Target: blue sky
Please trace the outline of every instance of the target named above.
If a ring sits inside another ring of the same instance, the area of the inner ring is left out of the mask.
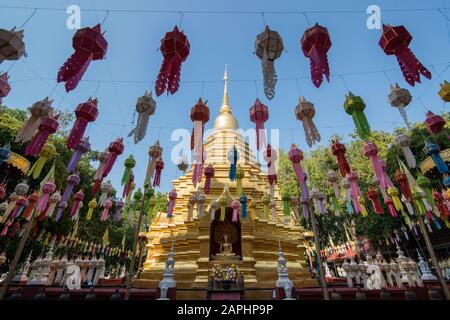
[[[390,79],[409,89],[415,101],[406,109],[411,121],[422,121],[425,117],[425,109],[440,113],[445,107],[438,94],[440,77],[449,79],[450,67],[443,72],[450,62],[450,22],[438,11],[429,8],[441,8],[450,20],[450,0],[422,1],[300,1],[212,1],[208,0],[188,1],[139,0],[133,1],[81,0],[59,1],[51,0],[8,1],[0,0],[0,28],[9,28],[22,25],[34,10],[1,7],[12,6],[58,8],[63,10],[38,10],[25,27],[25,39],[28,56],[15,64],[10,71],[12,90],[4,103],[23,109],[50,94],[53,90],[58,69],[72,53],[71,41],[74,31],[66,27],[66,8],[73,3],[81,7],[81,27],[92,26],[105,19],[106,11],[95,12],[91,9],[167,10],[175,13],[123,12],[110,12],[102,28],[109,43],[107,60],[93,62],[76,90],[67,94],[62,84],[58,85],[53,95],[56,108],[73,111],[77,105],[95,93],[98,83],[99,117],[88,131],[93,149],[103,149],[120,135],[126,136],[130,130],[136,99],[152,86],[162,62],[161,54],[158,50],[161,37],[181,21],[179,11],[240,11],[232,14],[214,13],[184,13],[181,27],[191,42],[191,53],[182,67],[181,86],[176,95],[157,97],[157,112],[151,117],[147,137],[136,146],[128,137],[124,153],[109,176],[117,187],[123,171],[123,161],[132,152],[137,160],[136,172],[137,184],[141,186],[148,159],[147,149],[159,137],[165,151],[166,167],[163,172],[161,191],[168,191],[172,181],[179,173],[177,166],[169,161],[171,147],[177,142],[169,141],[173,128],[191,129],[190,110],[200,96],[207,100],[211,111],[211,121],[205,126],[209,129],[220,108],[223,86],[222,81],[224,65],[229,64],[229,86],[231,105],[241,127],[247,129],[255,125],[249,121],[248,110],[257,96],[269,106],[270,118],[266,124],[267,128],[280,129],[281,147],[287,149],[293,141],[307,152],[302,126],[293,113],[300,94],[294,78],[298,78],[301,94],[314,103],[316,108],[315,122],[322,136],[322,144],[327,145],[329,137],[336,133],[346,136],[355,129],[352,120],[343,110],[345,86],[340,73],[351,91],[363,97],[367,105],[366,114],[373,130],[390,130],[403,125],[399,113],[387,103]],[[419,59],[433,74],[433,80],[425,80],[414,88],[408,86],[402,76],[395,57],[385,55],[378,45],[381,30],[370,30],[365,26],[368,15],[365,11],[369,4],[380,5],[383,22],[395,25],[404,24],[414,37],[410,47]],[[318,89],[313,86],[309,78],[309,63],[300,50],[300,38],[309,24],[301,13],[271,13],[267,11],[309,11],[306,15],[311,24],[317,22],[329,29],[332,45],[328,55],[332,78]],[[263,19],[261,13],[241,13],[245,11],[263,12],[266,23],[283,37],[286,50],[276,62],[276,69],[280,79],[277,84],[276,96],[270,103],[263,95],[260,61],[253,53],[255,36],[263,30]],[[11,66],[12,62],[5,62],[0,67],[4,71]],[[409,9],[404,11],[388,11],[397,9]]]

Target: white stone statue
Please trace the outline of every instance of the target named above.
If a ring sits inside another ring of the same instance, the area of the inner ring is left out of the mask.
[[[293,283],[289,278],[288,273],[287,262],[284,256],[284,254],[281,247],[281,243],[279,240],[279,248],[278,269],[278,279],[276,282],[276,287],[279,288],[283,288],[285,292],[285,296],[286,296],[284,300],[294,300],[296,299],[292,298],[292,293]]]
[[[165,268],[163,276],[163,279],[159,282],[159,286],[161,293],[160,300],[168,300],[167,295],[168,289],[171,288],[175,288],[176,286],[176,282],[174,278],[174,267],[175,265],[173,241],[172,241],[170,250],[168,254],[168,257],[166,261]]]
[[[437,277],[433,275],[429,267],[427,262],[425,261],[423,257],[420,253],[418,249],[417,250],[419,262],[418,264],[421,274],[421,279],[424,280],[437,280]]]
[[[98,284],[99,280],[105,278],[105,261],[102,256],[97,260],[97,263],[96,270],[94,278],[94,283],[93,281],[94,286]]]
[[[373,263],[369,265],[367,269],[367,273],[370,275],[366,281],[366,285],[367,289],[371,290],[376,289],[381,289],[382,285],[382,276],[380,268],[377,264]]]
[[[19,270],[12,280],[14,282],[27,282],[28,280],[28,274],[31,264],[30,262],[32,253],[31,251],[30,253],[24,262],[21,266]]]
[[[97,266],[97,260],[94,255],[89,261],[88,266],[88,270],[86,276],[86,282],[89,284],[87,285],[92,285],[94,276],[94,273]]]

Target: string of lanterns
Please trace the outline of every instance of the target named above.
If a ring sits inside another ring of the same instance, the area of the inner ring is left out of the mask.
[[[27,220],[34,209],[43,216],[52,217],[57,207],[55,221],[59,220],[72,198],[71,219],[77,220],[85,196],[82,188],[72,196],[74,189],[81,181],[76,169],[78,162],[90,148],[89,139],[84,136],[88,123],[95,121],[98,115],[97,100],[90,98],[87,102],[80,104],[75,111],[76,119],[67,141],[67,147],[75,152],[67,166],[68,180],[62,196],[54,187],[54,166],[43,181],[40,193],[34,192],[27,196],[30,187],[25,183],[19,183],[9,198],[9,202],[3,206],[4,212],[2,220],[6,225],[0,234],[5,235],[12,225],[11,235],[15,234],[20,226],[18,218],[22,215]],[[393,217],[397,217],[397,212],[403,212],[402,200],[409,212],[413,212],[407,204],[414,200],[422,214],[439,228],[438,216],[448,223],[448,194],[430,190],[428,179],[422,176],[417,178],[417,185],[413,189],[408,183],[412,176],[404,165],[400,167],[401,172],[396,177],[401,186],[401,196],[386,173],[386,164],[377,157],[376,145],[369,141],[370,126],[364,113],[365,104],[362,98],[349,92],[344,103],[345,112],[352,116],[359,137],[365,141],[364,155],[370,158],[384,201]],[[17,135],[16,141],[29,142],[24,153],[38,158],[30,173],[37,180],[45,163],[55,157],[54,146],[47,142],[49,136],[57,132],[59,125],[59,116],[52,107],[52,102],[48,97],[30,107],[31,116]],[[109,46],[99,24],[92,28],[84,28],[77,31],[73,37],[74,52],[59,70],[56,82],[64,82],[67,93],[75,89],[92,61],[104,59]],[[175,26],[172,32],[167,32],[161,42],[160,50],[163,56],[163,62],[155,84],[156,95],[177,93],[180,83],[181,64],[189,57],[190,45],[186,35]],[[396,56],[406,82],[412,86],[420,81],[420,74],[429,79],[432,75],[416,58],[409,47],[412,37],[404,26],[384,26],[379,45],[386,54]],[[324,78],[331,80],[327,53],[331,46],[330,36],[326,28],[317,24],[306,30],[301,39],[301,49],[311,64],[311,82],[319,88]],[[93,194],[103,191],[97,204],[95,197],[89,202],[88,221],[97,205],[103,209],[99,220],[106,221],[113,204],[109,197],[112,187],[110,182],[103,183],[114,165],[118,156],[124,152],[123,138],[119,138],[110,144],[106,151],[99,154],[99,166],[95,174]],[[284,48],[283,41],[279,33],[266,26],[265,31],[257,36],[255,44],[255,53],[261,60],[265,95],[270,100],[274,97],[277,78],[274,61],[280,57]],[[250,118],[256,125],[258,151],[265,145],[264,158],[268,165],[269,197],[264,199],[264,207],[270,209],[272,218],[276,219],[275,203],[273,199],[274,186],[277,182],[276,167],[277,154],[260,134],[269,116],[268,108],[257,99],[250,109]],[[193,179],[194,187],[205,174],[205,194],[209,193],[210,180],[214,175],[214,168],[210,166],[204,169],[203,135],[205,123],[209,120],[209,107],[200,99],[191,111],[191,119],[194,123],[192,148],[196,157]],[[342,177],[348,211],[367,215],[367,207],[358,184],[358,174],[351,169],[345,157],[345,146],[337,141],[332,144],[332,153],[336,156]],[[143,194],[140,188],[130,197],[135,187],[133,169],[136,163],[131,155],[125,162],[125,171],[121,182],[124,187],[122,195],[127,201],[117,200],[114,221],[120,219],[120,211],[124,208],[131,212],[138,210],[142,197],[146,197],[146,205],[152,206],[153,191]],[[310,213],[306,202],[311,196],[316,214],[325,214],[324,195],[315,188],[309,193],[306,183],[306,176],[300,165],[303,158],[301,150],[293,146],[289,152],[302,192],[301,204],[306,218]],[[0,60],[19,60],[25,53],[23,31],[0,29]],[[138,144],[145,137],[149,118],[156,110],[156,101],[147,92],[137,100],[136,109],[138,116],[137,125],[130,134]],[[231,202],[234,221],[239,210],[245,219],[247,199],[242,192],[242,175],[237,164],[240,157],[235,146],[228,153],[227,157],[230,162],[229,180],[238,182],[237,198]],[[315,112],[313,104],[301,97],[295,111],[297,118],[302,121],[309,146],[320,140],[320,135],[312,119]],[[162,159],[162,149],[158,141],[149,150],[149,163],[145,180],[147,185],[153,177],[153,187],[159,186],[164,163]],[[396,84],[391,87],[389,98],[391,105],[398,108],[407,126],[409,125],[404,108],[412,101],[409,92]],[[444,184],[449,187],[448,167],[439,155],[439,146],[428,141],[424,149],[431,156],[441,174],[445,175]],[[430,134],[440,133],[445,125],[445,119],[429,111],[425,121]],[[398,137],[397,145],[401,147],[410,168],[416,167],[414,157],[408,149],[408,137]],[[0,99],[6,97],[11,90],[8,73],[2,73],[0,77]],[[371,200],[375,213],[384,214],[375,188],[370,188],[366,196]],[[327,178],[335,190],[333,202],[336,209],[340,197],[337,174],[328,172]],[[169,192],[168,218],[172,217],[177,196],[176,189]],[[450,101],[450,83],[443,82],[439,94],[445,102]],[[290,210],[290,205],[295,203],[289,195],[283,195],[286,216]],[[219,197],[217,205],[224,209],[226,199]],[[201,193],[189,201],[202,203]]]

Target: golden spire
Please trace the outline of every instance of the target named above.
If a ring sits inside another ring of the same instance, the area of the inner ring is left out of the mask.
[[[237,129],[238,125],[237,121],[233,116],[229,101],[228,88],[228,79],[227,64],[225,67],[223,82],[224,80],[224,91],[223,96],[222,105],[220,109],[220,115],[215,119],[214,126],[215,129]]]
[[[225,65],[224,78],[223,77],[224,85],[224,90],[222,103],[221,110],[221,114],[227,113],[231,113],[231,108],[229,104],[228,85],[228,78],[227,65]]]

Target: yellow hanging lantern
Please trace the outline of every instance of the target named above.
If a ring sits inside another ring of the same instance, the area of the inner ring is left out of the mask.
[[[36,161],[27,173],[27,177],[33,176],[31,177],[34,179],[38,179],[44,166],[46,162],[54,158],[57,154],[56,149],[54,145],[50,143],[46,143],[41,150],[38,158]]]
[[[242,185],[242,181],[245,176],[245,174],[241,167],[239,166],[237,167],[236,176],[236,193],[238,197],[242,196],[243,190]]]
[[[450,102],[450,83],[445,80],[444,81],[444,82],[440,84],[439,96],[446,102]]]
[[[89,208],[87,213],[86,220],[90,221],[94,210],[97,206],[97,202],[95,198],[94,198],[89,202],[88,207]]]

